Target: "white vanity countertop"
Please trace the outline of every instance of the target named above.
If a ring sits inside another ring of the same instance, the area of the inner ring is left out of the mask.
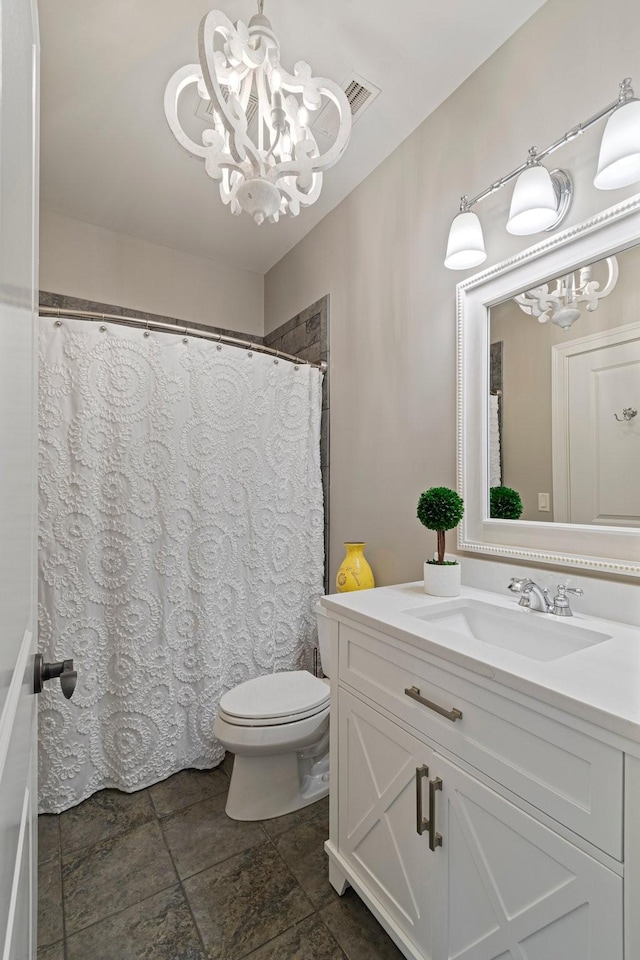
[[[519,607],[517,599],[508,593],[504,596],[464,586],[459,597],[451,600],[426,596],[421,582],[325,596],[321,602],[329,613],[367,626],[571,714],[640,744],[640,629],[630,625],[574,613],[573,618],[561,618]],[[410,615],[406,611],[454,602],[461,599],[471,599],[499,606],[525,617],[547,618],[562,627],[572,625],[610,635],[610,639],[551,661],[536,660],[448,630]]]

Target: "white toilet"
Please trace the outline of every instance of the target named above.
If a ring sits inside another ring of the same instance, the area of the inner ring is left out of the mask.
[[[261,676],[243,683],[223,695],[213,729],[214,735],[235,757],[225,813],[232,819],[248,821],[278,817],[304,807],[326,796],[329,790],[329,721],[330,697],[329,680],[320,680],[307,671],[290,671]],[[317,603],[316,608],[320,654],[324,672],[330,672],[329,621],[321,605]]]

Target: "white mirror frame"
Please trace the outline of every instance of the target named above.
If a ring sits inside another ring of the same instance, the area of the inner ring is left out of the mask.
[[[459,283],[457,287],[457,452],[458,490],[465,502],[465,513],[458,530],[458,549],[558,565],[564,565],[640,577],[640,529],[634,528],[531,521],[492,520],[488,518],[489,486],[488,445],[489,349],[489,312],[491,307],[541,283],[588,263],[602,259],[640,241],[640,193],[632,198],[607,210]]]

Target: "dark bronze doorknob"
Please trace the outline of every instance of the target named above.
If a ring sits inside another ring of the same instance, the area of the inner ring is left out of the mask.
[[[44,662],[42,655],[38,653],[34,659],[34,693],[38,694],[42,691],[44,682],[59,677],[63,694],[67,700],[72,697],[77,681],[77,673],[73,668],[73,659],[52,663]]]

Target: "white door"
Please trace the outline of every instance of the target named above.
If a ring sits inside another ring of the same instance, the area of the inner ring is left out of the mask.
[[[417,739],[344,690],[339,691],[339,851],[359,876],[363,883],[418,949],[415,953],[431,959],[430,932],[430,903],[428,858],[434,855],[429,852],[428,831],[418,834],[418,821],[426,817],[428,804],[428,767],[435,754]]]
[[[617,526],[640,526],[640,324],[636,323],[564,344],[554,351],[554,517],[556,521]]]
[[[34,340],[37,279],[37,120],[38,40],[35,4],[28,0],[0,0],[0,567],[0,960],[28,960],[35,957],[36,856],[36,698],[33,694],[33,655],[35,651],[36,555],[35,549],[36,441],[36,374]]]
[[[441,960],[563,960],[599,959],[623,960],[623,879],[445,759],[436,756],[431,771],[442,780],[442,791],[437,794],[432,816],[444,842],[436,851],[438,880],[434,902],[438,942],[434,954]]]

